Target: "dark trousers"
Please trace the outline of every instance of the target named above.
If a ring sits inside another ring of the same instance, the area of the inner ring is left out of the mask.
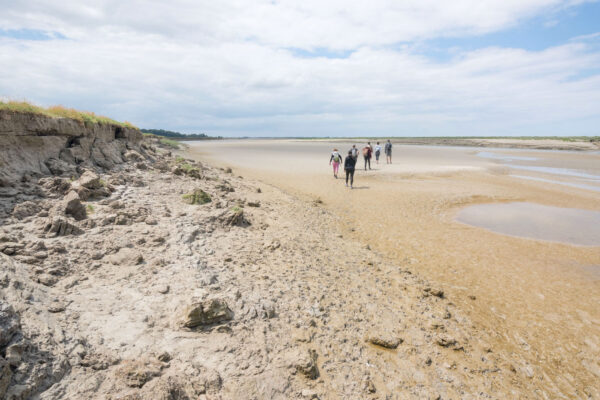
[[[349,177],[350,179],[350,184],[352,187],[353,183],[353,178],[355,170],[349,170],[347,169],[345,170],[346,174],[346,184],[348,184]]]
[[[370,162],[371,158],[370,156],[368,157],[364,157],[365,170],[367,170],[367,163],[370,170],[371,168]]]

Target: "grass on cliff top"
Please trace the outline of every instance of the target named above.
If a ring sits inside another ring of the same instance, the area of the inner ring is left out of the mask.
[[[180,143],[174,140],[162,138],[158,141],[162,144],[168,147],[175,149],[179,149],[180,147]]]
[[[0,110],[7,110],[15,112],[43,115],[54,118],[67,118],[79,121],[85,124],[107,124],[120,126],[137,129],[137,127],[127,121],[123,122],[120,122],[107,117],[98,115],[92,112],[85,111],[81,111],[59,105],[46,108],[34,105],[24,101],[8,101],[6,102],[0,101]]]

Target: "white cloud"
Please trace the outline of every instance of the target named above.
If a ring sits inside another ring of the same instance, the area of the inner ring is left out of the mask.
[[[401,2],[377,0],[368,3],[332,1],[254,1],[182,2],[100,1],[94,6],[38,0],[5,4],[0,19],[0,28],[56,31],[68,36],[69,40],[27,41],[0,38],[0,95],[28,99],[45,104],[58,103],[97,111],[144,126],[237,135],[256,134],[432,134],[598,134],[592,124],[577,125],[578,132],[564,131],[568,121],[586,119],[598,122],[600,98],[600,54],[581,39],[538,52],[517,49],[489,48],[464,53],[459,51],[449,62],[434,61],[403,45],[392,50],[386,45],[441,36],[476,34],[498,30],[517,24],[522,18],[574,5],[560,0],[505,1]],[[311,51],[353,49],[349,58],[301,58],[289,48],[303,48]]]

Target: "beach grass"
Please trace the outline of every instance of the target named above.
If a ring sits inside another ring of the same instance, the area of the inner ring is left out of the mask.
[[[98,115],[92,112],[77,110],[59,105],[51,106],[46,108],[29,103],[25,101],[0,101],[0,110],[6,110],[18,113],[23,113],[43,115],[53,118],[66,118],[76,120],[86,124],[101,124],[114,125],[137,129],[137,127],[127,121],[121,122],[115,120],[104,116]]]
[[[180,147],[180,143],[175,140],[163,138],[159,140],[160,143],[168,147],[175,149],[179,149]]]

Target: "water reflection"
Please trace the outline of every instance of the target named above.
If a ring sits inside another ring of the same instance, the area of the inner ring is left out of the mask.
[[[485,228],[498,233],[520,237],[568,243],[577,245],[592,246],[600,246],[600,212],[569,208],[562,208],[524,202],[484,204],[470,206],[463,209],[457,215],[457,221],[470,225]]]

